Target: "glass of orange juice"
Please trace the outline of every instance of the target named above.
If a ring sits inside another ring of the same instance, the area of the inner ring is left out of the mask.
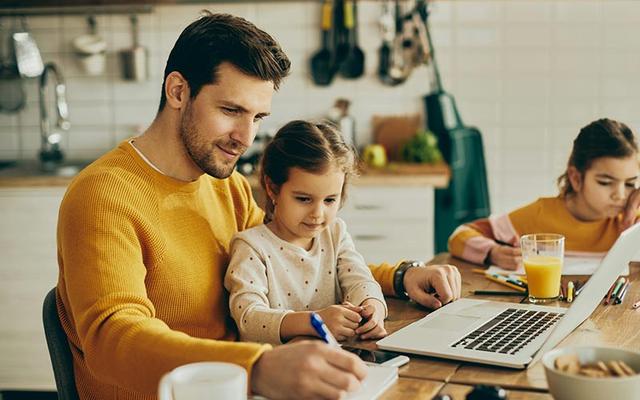
[[[558,234],[542,233],[523,235],[520,240],[521,244],[523,262],[527,278],[529,297],[529,301],[533,303],[542,303],[558,299],[560,291],[560,287],[564,253],[564,244],[565,240],[564,236]]]

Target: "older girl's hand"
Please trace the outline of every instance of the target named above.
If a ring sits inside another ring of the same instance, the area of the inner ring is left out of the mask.
[[[635,189],[628,198],[627,203],[623,212],[623,216],[621,228],[624,230],[630,227],[639,221],[640,217],[639,215],[640,209],[640,189]]]
[[[498,244],[491,249],[489,255],[489,262],[493,265],[506,269],[511,270],[516,270],[522,262],[522,253],[520,248],[502,245]]]

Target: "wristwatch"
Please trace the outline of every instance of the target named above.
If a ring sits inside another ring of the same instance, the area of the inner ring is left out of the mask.
[[[408,299],[409,297],[405,290],[404,283],[404,276],[407,270],[414,267],[423,267],[424,263],[419,261],[411,260],[400,262],[400,264],[394,273],[393,284],[394,290],[397,297],[403,299]]]

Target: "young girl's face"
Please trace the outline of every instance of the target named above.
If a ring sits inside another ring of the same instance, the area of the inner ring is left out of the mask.
[[[280,188],[279,193],[269,193],[275,205],[273,220],[278,235],[283,239],[289,242],[307,248],[315,236],[334,221],[340,206],[343,185],[346,173],[336,168],[332,168],[325,172],[317,174],[306,171],[300,168],[295,167],[290,169],[288,179]]]
[[[577,182],[572,182],[575,191],[589,213],[595,219],[614,217],[623,211],[630,193],[634,190],[639,174],[638,158],[634,155],[626,158],[603,157],[594,160],[582,177],[577,177]]]

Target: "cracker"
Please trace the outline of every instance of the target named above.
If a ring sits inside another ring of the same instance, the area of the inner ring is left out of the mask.
[[[619,364],[622,369],[630,376],[635,375],[636,373],[630,366],[623,361],[619,361]]]
[[[611,368],[615,375],[623,377],[623,376],[627,376],[626,372],[622,368],[619,363],[619,362],[615,360],[612,360],[608,362],[608,366]]]
[[[601,370],[607,375],[605,376],[611,376],[612,374],[612,372],[603,361],[598,361],[596,365]]]
[[[555,360],[555,367],[561,371],[570,373],[575,374],[579,372],[580,366],[579,360],[576,354],[567,354],[559,356]]]
[[[578,374],[590,377],[598,378],[605,377],[606,373],[601,370],[600,368],[595,367],[581,367]]]

